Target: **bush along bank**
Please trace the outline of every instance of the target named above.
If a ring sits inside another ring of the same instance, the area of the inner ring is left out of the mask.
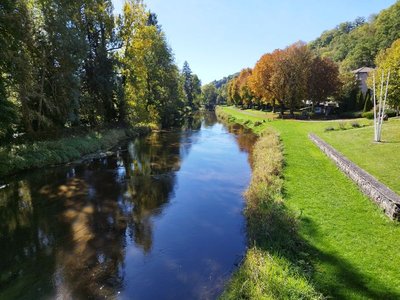
[[[86,155],[108,150],[116,145],[123,140],[134,137],[146,134],[150,132],[150,127],[136,127],[138,128],[120,129],[111,129],[92,132],[88,134],[79,136],[74,136],[63,138],[56,140],[35,142],[15,145],[11,144],[0,148],[0,179],[8,175],[11,175],[21,171],[31,169],[67,163],[79,159]]]
[[[279,137],[274,131],[268,129],[262,133],[255,146],[253,154],[254,163],[252,177],[250,184],[244,195],[246,200],[245,214],[247,219],[248,251],[240,267],[234,274],[220,299],[322,299],[323,297],[314,287],[311,282],[312,268],[307,258],[309,256],[307,246],[297,234],[298,223],[295,215],[285,207],[283,197],[283,180],[282,175],[284,163],[283,151]],[[234,121],[234,119],[218,109],[217,116],[223,120]]]

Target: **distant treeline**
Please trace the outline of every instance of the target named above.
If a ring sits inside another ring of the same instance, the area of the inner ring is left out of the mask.
[[[0,138],[19,132],[36,133],[50,129],[77,126],[97,126],[110,123],[134,124],[144,123],[159,126],[171,126],[186,112],[197,109],[200,104],[201,83],[198,77],[192,74],[189,66],[186,62],[181,73],[176,65],[172,52],[166,41],[165,35],[154,14],[149,12],[141,0],[127,0],[124,6],[122,15],[115,17],[111,0],[1,0],[0,8]]]
[[[238,73],[212,83],[204,87],[213,97],[217,103],[225,103],[262,108],[279,104],[289,108],[293,111],[296,107],[304,106],[303,100],[309,100],[312,104],[329,100],[339,102],[341,111],[353,111],[368,110],[372,107],[371,94],[362,94],[355,76],[351,71],[363,67],[377,67],[377,77],[381,76],[379,71],[391,69],[391,79],[389,89],[389,101],[391,106],[398,110],[400,102],[400,0],[393,5],[379,14],[370,17],[368,22],[363,18],[358,18],[353,22],[346,22],[339,25],[333,30],[325,31],[320,37],[308,44],[298,42],[282,50],[277,50],[261,57],[253,69],[245,69]]]

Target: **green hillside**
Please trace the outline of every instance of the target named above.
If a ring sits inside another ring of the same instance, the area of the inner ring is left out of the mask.
[[[328,57],[341,64],[341,69],[346,70],[356,69],[361,66],[374,66],[374,60],[379,51],[383,49],[389,48],[394,41],[400,38],[400,1],[397,1],[394,5],[382,11],[377,15],[371,16],[367,22],[364,18],[358,18],[352,22],[346,22],[339,25],[334,29],[323,32],[320,37],[310,43],[311,48],[324,57]]]

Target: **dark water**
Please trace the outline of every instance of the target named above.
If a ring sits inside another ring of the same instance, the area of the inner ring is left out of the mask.
[[[227,128],[216,122],[215,116],[209,115],[200,122],[189,124],[190,129],[173,132],[157,133],[131,141],[115,156],[77,165],[39,170],[9,180],[8,185],[0,191],[0,299],[214,299],[221,293],[224,284],[245,252],[245,221],[242,215],[243,201],[241,194],[249,182],[251,170],[248,159],[255,137],[238,126]]]

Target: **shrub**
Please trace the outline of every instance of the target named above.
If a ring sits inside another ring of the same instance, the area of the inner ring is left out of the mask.
[[[372,111],[368,111],[370,112],[366,112],[362,114],[362,115],[363,118],[372,119],[370,120],[374,119],[374,112]],[[388,117],[396,117],[396,111],[391,109],[388,109],[385,111],[385,115]]]
[[[339,129],[342,130],[346,130],[346,123],[344,122],[339,122],[338,126],[339,124]]]
[[[342,112],[339,116],[340,118],[347,119],[358,118],[362,117],[362,112]]]
[[[396,110],[391,109],[387,109],[386,111],[386,115],[391,118],[394,117],[398,116],[397,115],[397,114]]]
[[[366,112],[362,113],[362,117],[368,119],[374,119],[374,112],[370,111],[368,112]]]

